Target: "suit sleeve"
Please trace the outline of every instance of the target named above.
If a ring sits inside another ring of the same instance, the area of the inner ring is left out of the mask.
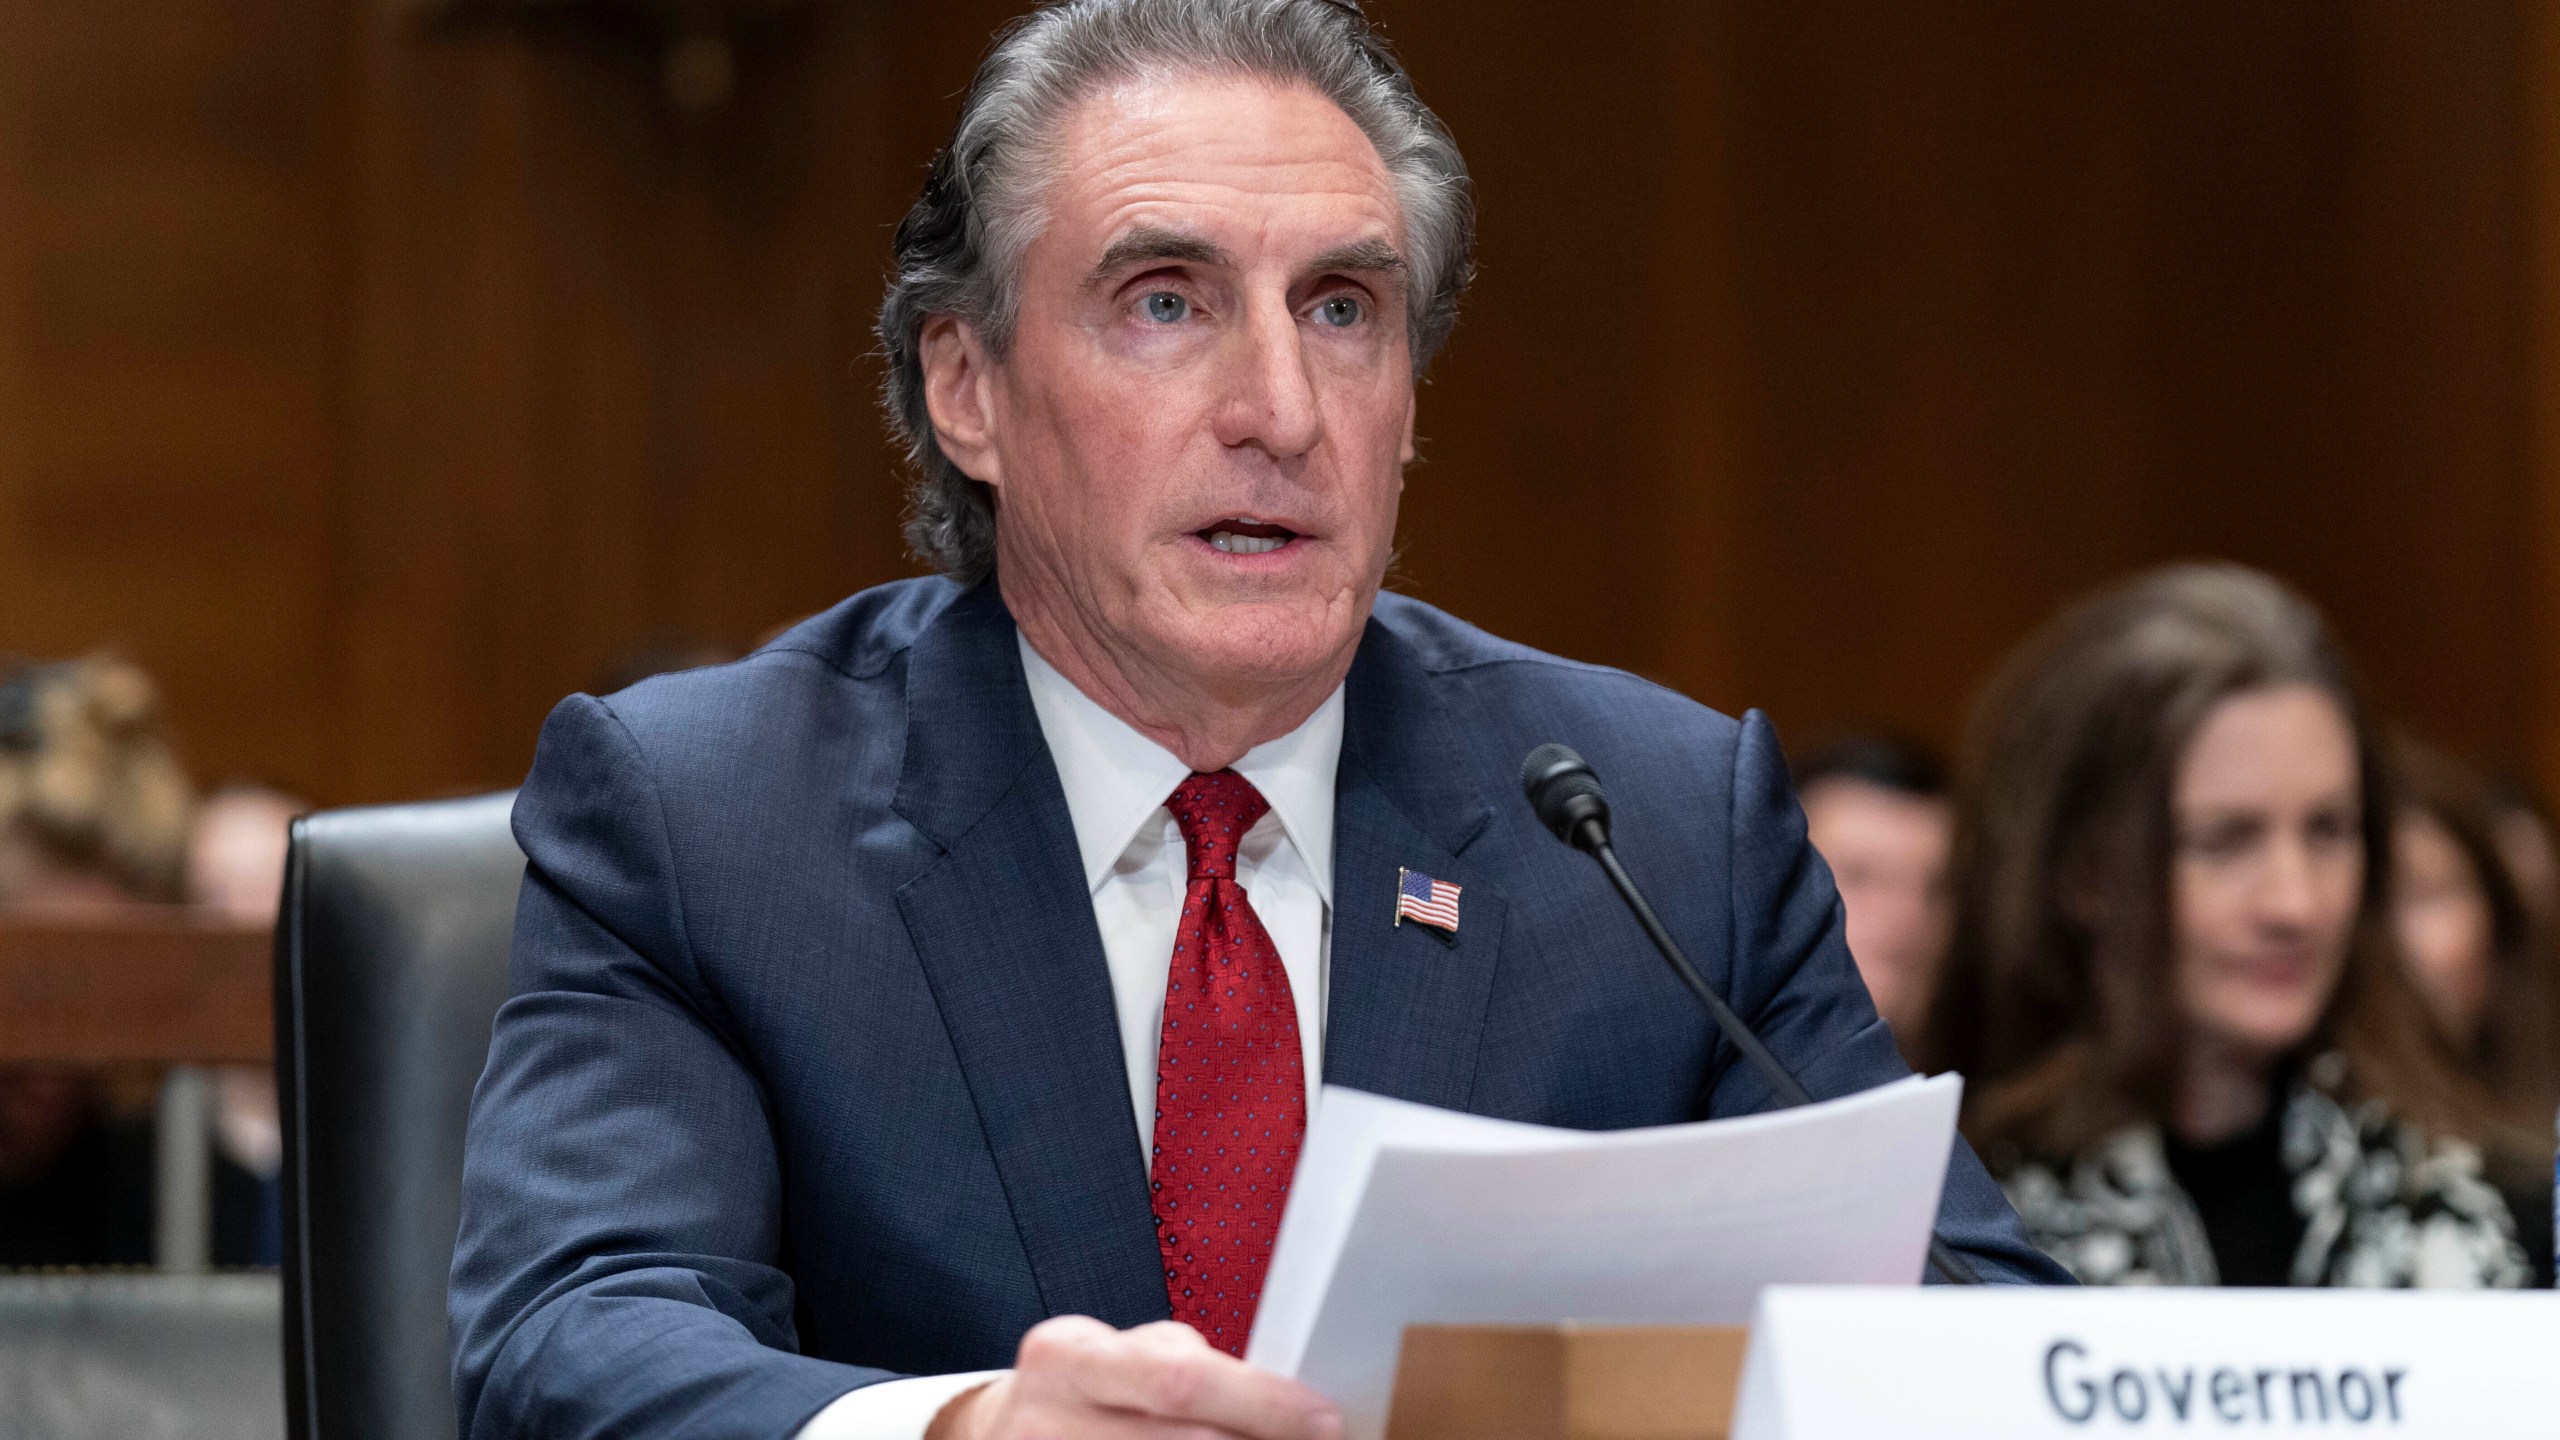
[[[1744,716],[1735,750],[1731,792],[1731,993],[1734,1006],[1816,1099],[1837,1098],[1908,1075],[1888,1026],[1878,1017],[1847,948],[1840,902],[1829,872],[1811,845],[1773,729],[1759,711]],[[2070,1284],[2068,1274],[2031,1244],[2005,1197],[1961,1136],[1957,1137],[1942,1194],[1938,1234],[1969,1256],[1988,1281]],[[1738,1115],[1768,1109],[1777,1099],[1757,1073],[1728,1049],[1707,1106],[1713,1116]]]
[[[798,1355],[792,1280],[781,1267],[781,1175],[772,1124],[759,1079],[736,1045],[687,943],[681,888],[658,792],[638,743],[605,703],[580,695],[562,704],[547,724],[513,823],[529,862],[514,933],[510,1000],[499,1010],[470,1118],[450,1302],[460,1434],[468,1440],[521,1436],[730,1437],[782,1440],[841,1394],[887,1375]]]

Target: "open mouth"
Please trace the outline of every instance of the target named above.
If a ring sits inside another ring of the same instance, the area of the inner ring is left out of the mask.
[[[1298,537],[1297,532],[1282,526],[1240,517],[1219,520],[1195,533],[1213,548],[1223,553],[1237,555],[1259,555],[1277,551]]]

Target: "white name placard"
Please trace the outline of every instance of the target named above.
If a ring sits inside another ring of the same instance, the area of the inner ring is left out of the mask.
[[[1762,1293],[1745,1365],[1732,1440],[1845,1440],[2068,1436],[2379,1435],[2418,1437],[2560,1436],[2560,1293],[2111,1289],[1774,1287]]]

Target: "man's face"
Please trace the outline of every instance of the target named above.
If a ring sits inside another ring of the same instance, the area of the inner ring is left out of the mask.
[[[1831,867],[1845,908],[1848,946],[1879,1011],[1900,1037],[1912,1037],[1924,1023],[1953,916],[1946,883],[1953,836],[1952,808],[1944,799],[1906,793],[1853,777],[1838,775],[1814,781],[1801,795],[1811,842]]]
[[[1020,309],[1010,352],[989,364],[974,334],[946,335],[944,355],[966,348],[971,376],[958,407],[935,407],[946,454],[998,493],[998,574],[1015,613],[1041,612],[1047,632],[1126,673],[1143,669],[1215,690],[1318,677],[1349,662],[1389,558],[1414,409],[1400,210],[1376,149],[1340,109],[1310,91],[1245,79],[1193,77],[1132,82],[1097,94],[1070,113],[1056,144],[1053,177],[1039,194],[1045,222],[1020,264]]]

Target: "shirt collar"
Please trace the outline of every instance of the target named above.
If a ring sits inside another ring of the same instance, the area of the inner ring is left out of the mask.
[[[1018,646],[1034,709],[1061,782],[1090,890],[1097,890],[1190,770],[1180,759],[1085,695],[1017,632]],[[1253,748],[1232,767],[1262,793],[1312,877],[1321,897],[1330,907],[1335,786],[1344,728],[1344,693],[1338,685],[1312,715],[1289,733]]]

